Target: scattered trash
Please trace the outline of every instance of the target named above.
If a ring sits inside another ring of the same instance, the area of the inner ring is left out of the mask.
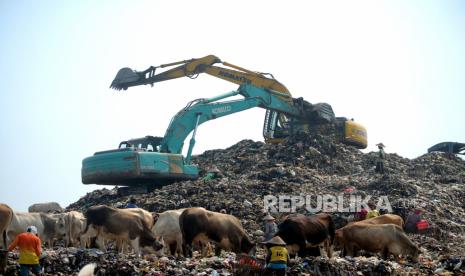
[[[216,212],[224,211],[239,218],[251,238],[258,242],[263,238],[264,195],[353,195],[378,197],[387,196],[395,212],[405,218],[411,208],[419,206],[423,209],[422,218],[428,222],[428,228],[419,234],[408,234],[409,238],[423,249],[418,264],[406,259],[394,259],[382,260],[379,255],[350,258],[334,257],[330,259],[318,257],[300,258],[292,262],[289,268],[289,275],[378,275],[450,273],[465,273],[464,261],[465,227],[465,161],[457,157],[438,152],[429,153],[411,160],[395,154],[387,153],[384,160],[384,174],[375,173],[377,152],[363,153],[356,148],[338,143],[326,137],[315,135],[302,135],[288,139],[279,145],[270,145],[245,139],[226,149],[208,151],[192,159],[205,172],[215,166],[221,173],[221,177],[208,180],[184,181],[166,186],[150,193],[133,195],[139,206],[153,212],[196,206],[201,206]],[[95,262],[100,275],[232,275],[240,258],[227,251],[216,257],[202,258],[198,255],[192,259],[176,258],[169,256],[161,258],[154,257],[138,258],[132,255],[119,255],[112,251],[105,253],[95,249],[79,250],[68,248],[57,248],[46,252],[45,275],[74,275],[87,263]],[[121,207],[125,205],[130,196],[119,196],[116,189],[103,188],[87,194],[66,209],[84,211],[91,206],[99,204]],[[342,227],[350,221],[351,213],[333,213],[337,227]],[[7,272],[18,273],[19,267],[11,255],[8,259]],[[286,213],[273,213],[277,223],[281,222]],[[266,255],[262,247],[257,253],[257,257]],[[305,208],[295,210],[300,213],[309,214]]]

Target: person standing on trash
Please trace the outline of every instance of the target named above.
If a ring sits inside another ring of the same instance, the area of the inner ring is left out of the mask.
[[[356,213],[355,212],[354,220],[356,221],[360,221],[365,220],[368,212],[364,205],[362,205],[360,211]]]
[[[275,218],[273,217],[269,214],[267,214],[264,218],[265,222],[264,231],[264,240],[266,241],[271,239],[276,234],[278,230],[277,225],[275,222]]]
[[[417,223],[422,219],[421,214],[422,213],[420,209],[418,208],[417,208],[412,211],[411,211],[407,217],[405,224],[405,232],[410,233],[417,233]]]
[[[136,199],[132,197],[131,197],[128,204],[127,204],[125,208],[138,208],[137,204],[136,203]]]
[[[371,203],[368,203],[368,205],[370,209],[370,211],[368,211],[366,215],[366,219],[368,219],[376,217],[380,215],[378,209],[377,211],[376,206],[373,202],[369,202]]]
[[[380,143],[376,145],[378,148],[379,149],[378,156],[376,164],[376,169],[374,170],[378,173],[383,174],[384,172],[384,162],[385,156],[384,147],[385,147],[383,143]]]
[[[20,253],[19,257],[20,271],[20,276],[25,276],[29,275],[30,268],[38,276],[41,272],[41,267],[39,263],[39,259],[42,253],[41,245],[41,241],[37,234],[37,228],[34,226],[28,226],[26,232],[21,234],[17,235],[15,239],[8,248],[8,251],[13,251],[17,247],[19,247]]]
[[[265,243],[268,252],[266,258],[266,267],[264,275],[275,275],[277,276],[286,275],[286,270],[288,263],[290,259],[289,254],[285,246],[287,244],[278,236],[276,236],[271,239],[266,241]]]

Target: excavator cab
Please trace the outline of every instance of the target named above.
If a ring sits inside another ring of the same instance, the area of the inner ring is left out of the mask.
[[[192,180],[198,178],[198,168],[193,165],[185,164],[182,154],[163,153],[159,152],[162,137],[146,136],[146,137],[128,140],[120,143],[118,149],[97,152],[92,156],[85,158],[82,162],[81,176],[83,184],[96,184],[107,185],[151,187],[163,186],[170,183],[181,180]]]
[[[145,137],[123,141],[119,144],[119,149],[129,148],[133,147],[143,151],[147,151],[151,152],[155,151],[159,151],[159,149],[161,142],[163,138],[162,137],[146,136]]]

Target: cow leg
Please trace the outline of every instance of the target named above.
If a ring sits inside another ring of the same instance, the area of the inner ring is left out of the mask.
[[[387,260],[389,256],[389,252],[388,247],[384,247],[381,252],[382,254],[382,258],[385,260]]]
[[[176,254],[177,246],[177,242],[175,241],[176,242],[172,242],[167,246],[169,246],[170,254],[174,256]]]
[[[54,243],[54,239],[52,238],[50,239],[49,239],[47,243],[49,248],[53,248]]]
[[[116,244],[116,248],[118,253],[125,253],[124,250],[124,243],[121,239],[117,239],[115,240]]]
[[[183,245],[182,243],[183,255],[186,257],[192,257],[192,246],[193,238],[183,236]]]
[[[346,252],[346,256],[354,257],[354,248],[353,244],[350,243],[345,246]]]
[[[328,258],[332,258],[333,252],[333,246],[330,241],[329,236],[324,243],[324,247],[325,247]]]
[[[206,242],[204,246],[205,246],[205,250],[207,255],[211,255],[212,251],[213,253],[212,243],[210,242]]]
[[[339,255],[339,257],[344,257],[346,255],[346,251],[347,251],[344,245],[343,245]]]
[[[176,242],[176,254],[177,252],[178,256],[181,256],[182,254],[182,250],[183,252],[182,245],[183,239],[182,234],[178,234],[180,235],[176,235],[175,244]]]
[[[320,245],[318,245],[319,250],[320,252],[320,256],[323,257],[329,258],[328,253],[327,255],[326,245],[322,244]]]
[[[96,242],[100,250],[104,251],[102,252],[107,252],[105,244],[105,242],[104,238],[99,235],[100,236],[97,236]]]
[[[201,241],[199,241],[199,243],[201,254],[202,257],[206,257],[207,255],[207,248],[205,243]]]
[[[137,238],[133,240],[130,240],[130,243],[136,255],[139,257],[140,255],[139,238]]]
[[[14,239],[15,237],[15,233],[12,231],[7,231],[7,244],[11,243]]]
[[[215,255],[218,256],[221,254],[221,249],[222,249],[220,244],[219,243],[215,243]]]
[[[303,257],[306,256],[306,242],[304,238],[303,242],[301,242],[298,244],[299,250],[298,252],[299,256]]]
[[[2,247],[6,250],[8,248],[7,237],[7,230],[5,229],[2,234],[3,243],[4,247]]]
[[[129,245],[127,241],[123,239],[116,239],[116,245],[118,253],[120,253],[124,254],[129,252]]]
[[[181,256],[183,254],[182,249],[182,242],[176,241],[176,252],[177,256]]]
[[[91,238],[96,237],[98,234],[98,232],[94,227],[90,226],[85,233],[83,233],[80,237],[81,248],[86,248],[86,246],[92,247],[91,246]]]

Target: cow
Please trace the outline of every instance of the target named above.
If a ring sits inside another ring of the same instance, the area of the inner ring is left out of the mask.
[[[420,249],[414,244],[410,240],[399,225],[391,224],[364,224],[354,223],[337,230],[335,239],[345,247],[348,256],[354,256],[357,249],[360,249],[375,253],[381,252],[384,259],[387,259],[390,253],[397,258],[401,255],[405,256],[410,255],[413,261],[417,262]]]
[[[162,237],[166,246],[165,253],[168,253],[172,255],[176,254],[181,255],[182,249],[182,233],[180,227],[179,218],[182,213],[185,209],[180,209],[176,210],[171,210],[160,213],[156,222],[151,231],[157,236]]]
[[[0,235],[3,241],[3,248],[6,249],[7,247],[7,229],[13,217],[13,211],[8,205],[1,203],[0,204]]]
[[[7,231],[8,240],[12,241],[19,234],[25,232],[27,227],[32,225],[36,227],[38,231],[38,235],[41,240],[46,242],[49,247],[53,247],[54,239],[63,237],[65,234],[65,225],[60,218],[61,214],[31,213],[13,212],[13,216],[10,224]]]
[[[322,253],[321,250],[311,250],[317,247],[323,246],[328,257],[332,258],[332,248],[335,232],[334,223],[330,215],[322,213],[312,216],[307,216],[299,214],[287,217],[282,223],[278,225],[278,232],[274,235],[281,237],[287,244],[290,254],[293,255],[297,252],[299,256],[307,256],[309,252],[314,253]]]
[[[61,213],[64,211],[62,207],[56,202],[48,202],[46,203],[37,203],[32,205],[28,208],[28,212],[33,213],[41,213],[39,212],[46,213]]]
[[[126,208],[124,209],[120,209],[121,211],[128,212],[135,215],[139,216],[142,220],[147,226],[150,230],[153,227],[155,219],[154,218],[152,214],[152,213],[141,208]],[[128,251],[127,249],[129,244],[127,240],[122,239],[118,239],[116,242],[118,248],[125,247],[121,250],[123,250],[123,252]]]
[[[124,212],[128,212],[135,215],[139,216],[146,225],[151,229],[153,226],[155,220],[153,214],[141,208],[127,208],[125,209],[118,209]],[[123,238],[118,238],[120,239],[116,239],[116,244],[117,248],[122,250],[123,252],[127,252],[128,250],[128,241]],[[99,237],[102,246],[105,247],[106,240],[103,237]],[[90,244],[90,240],[85,242]],[[84,216],[84,220],[85,222],[85,218]],[[85,229],[85,225],[84,223],[84,227]],[[84,229],[81,230],[84,231]]]
[[[86,224],[86,220],[84,216],[81,212],[75,211],[66,212],[62,218],[64,222],[66,231],[65,232],[65,247],[73,246],[77,245],[80,238],[85,229]]]
[[[184,256],[192,256],[192,243],[196,240],[212,241],[216,246],[215,247],[216,254],[220,253],[221,249],[230,250],[236,253],[251,253],[255,246],[250,240],[241,224],[240,220],[231,215],[209,211],[203,208],[197,207],[193,207],[184,210],[180,216],[179,223],[183,238],[183,252]]]
[[[385,214],[379,216],[364,220],[349,223],[348,225],[355,224],[389,224],[391,223],[397,225],[402,228],[404,225],[404,221],[400,216],[392,214]],[[340,240],[336,240],[334,246],[335,250],[342,250],[341,254],[343,255],[347,253],[345,249],[339,241]],[[337,229],[336,232],[336,236],[341,230],[341,229]],[[354,249],[354,254],[356,254],[357,249]]]
[[[97,242],[102,251],[106,251],[106,249],[102,243],[102,239],[108,239],[120,242],[129,241],[136,254],[140,256],[141,248],[152,252],[157,251],[163,248],[163,246],[140,216],[122,209],[118,209],[103,205],[89,207],[85,214],[86,222],[86,226],[84,233],[81,237],[81,246],[83,246],[83,242],[89,238],[93,237],[97,237]],[[119,251],[121,252],[124,247],[120,246]]]

